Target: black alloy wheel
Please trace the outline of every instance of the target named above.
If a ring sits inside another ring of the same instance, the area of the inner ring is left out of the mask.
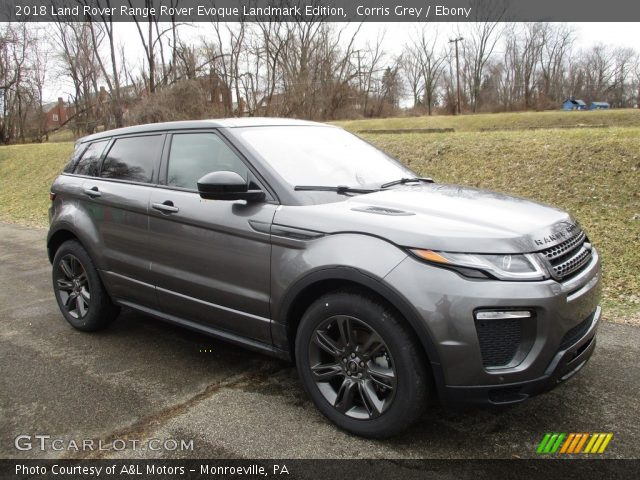
[[[58,277],[55,282],[62,304],[72,318],[82,319],[89,313],[91,298],[90,287],[86,271],[78,259],[72,254],[67,254],[59,260],[57,269]]]
[[[307,308],[300,321],[295,340],[295,361],[303,387],[320,412],[339,427],[352,433],[371,438],[385,438],[403,431],[419,417],[428,405],[431,380],[429,362],[413,330],[394,308],[383,299],[367,292],[354,289],[327,293],[319,297]]]
[[[113,304],[87,251],[76,240],[70,240],[61,244],[54,255],[52,277],[55,296],[62,314],[65,318],[74,328],[84,331],[96,331],[105,327],[115,319],[119,312],[119,308]]]
[[[309,345],[309,361],[316,385],[326,400],[335,408],[349,417],[360,419],[369,419],[377,417],[386,411],[393,402],[396,389],[396,373],[393,360],[386,344],[375,330],[357,318],[345,315],[337,315],[329,318],[315,330]]]

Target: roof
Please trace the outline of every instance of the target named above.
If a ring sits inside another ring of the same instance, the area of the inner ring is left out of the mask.
[[[565,103],[570,102],[570,103],[582,106],[586,106],[586,104],[583,100],[579,100],[568,98],[562,103]]]
[[[329,126],[326,124],[309,121],[284,118],[252,117],[243,117],[239,118],[211,119],[203,120],[181,121],[146,124],[104,131],[81,138],[77,142],[84,142],[117,135],[121,135],[171,130],[214,128],[230,128],[272,126]]]
[[[593,105],[600,106],[609,106],[609,103],[607,102],[599,102],[595,101],[590,103]]]
[[[57,106],[58,106],[58,102],[57,101],[55,102],[49,102],[45,104],[42,105],[42,108],[44,112],[48,112],[48,111]]]

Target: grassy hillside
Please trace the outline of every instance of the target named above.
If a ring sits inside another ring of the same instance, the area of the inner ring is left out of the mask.
[[[47,211],[49,203],[49,189],[54,179],[61,171],[73,149],[73,143],[52,143],[48,144],[40,144],[5,146],[0,146],[0,220],[10,221],[31,226],[47,226]]]
[[[621,109],[605,111],[572,111],[522,112],[512,113],[467,115],[457,116],[407,117],[384,119],[373,119],[335,122],[336,124],[353,131],[372,129],[429,128],[453,128],[457,131],[479,131],[483,129],[518,129],[566,127],[579,125],[584,126],[609,126],[640,127],[640,109]]]
[[[365,138],[397,157],[422,175],[434,177],[439,182],[456,183],[492,189],[549,203],[570,211],[583,225],[602,254],[605,272],[605,305],[614,316],[640,319],[640,130],[640,112],[630,110],[605,112],[550,112],[540,113],[376,120],[342,123],[354,131],[372,128],[371,122],[381,128],[410,128],[433,126],[432,122],[444,122],[458,130],[454,133],[422,134],[364,134]],[[72,149],[71,142],[41,145],[0,147],[0,219],[36,226],[46,226],[47,218],[48,190],[52,180],[61,169]],[[553,125],[567,118],[588,118],[592,115],[595,123],[610,122],[611,128],[511,130],[480,132],[478,128],[494,127],[498,125]],[[416,122],[407,126],[401,122]]]

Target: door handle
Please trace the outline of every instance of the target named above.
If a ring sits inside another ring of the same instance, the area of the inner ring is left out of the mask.
[[[94,198],[99,197],[101,196],[101,192],[99,190],[97,186],[94,186],[89,188],[87,187],[83,189],[84,193],[90,197]]]
[[[152,204],[152,208],[164,213],[175,213],[179,211],[179,208],[174,206],[173,202],[169,200],[166,201],[162,203],[154,203]]]

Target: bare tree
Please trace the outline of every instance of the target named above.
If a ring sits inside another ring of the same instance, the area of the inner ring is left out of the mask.
[[[12,139],[14,132],[13,118],[14,116],[14,96],[15,88],[19,83],[24,56],[20,51],[19,38],[18,34],[11,25],[6,24],[1,26],[0,35],[0,105],[2,109],[2,116],[0,126],[0,140],[4,143],[8,143]],[[20,61],[15,63],[17,57]],[[18,53],[16,56],[16,49]]]
[[[500,22],[506,10],[505,5],[498,0],[490,0],[486,1],[474,0],[472,4],[472,10],[475,14],[475,20],[466,34],[464,43],[462,41],[463,56],[465,63],[464,71],[468,87],[472,111],[477,113],[482,79],[485,67],[499,40],[502,26]]]
[[[417,57],[422,78],[422,87],[424,98],[424,103],[427,107],[428,115],[431,115],[435,100],[436,89],[443,71],[444,63],[447,59],[446,55],[437,51],[437,30],[430,39],[428,33],[428,27],[424,26],[414,40],[412,48],[412,53]]]
[[[210,70],[209,75],[223,84],[228,94],[223,95],[223,99],[226,115],[233,115],[233,104],[232,91],[238,101],[240,97],[240,61],[245,48],[246,32],[246,24],[243,20],[236,24],[230,24],[217,21],[211,23],[215,41],[205,41],[204,48]]]
[[[422,104],[423,89],[421,64],[411,46],[407,45],[404,50],[404,53],[402,57],[402,70],[412,96],[413,109],[419,108]]]
[[[98,18],[88,23],[91,35],[91,44],[93,48],[97,64],[100,69],[102,77],[106,83],[110,97],[109,106],[110,115],[114,120],[114,126],[117,128],[123,126],[123,103],[121,93],[120,70],[117,60],[117,46],[115,42],[114,26],[113,21],[111,16],[100,14]],[[102,43],[102,37],[106,35],[108,53],[108,64],[103,60],[99,50]],[[96,0],[96,4],[103,12],[105,7],[111,8],[111,0]],[[84,5],[86,0],[81,0]]]
[[[47,80],[48,69],[50,61],[50,51],[49,47],[42,39],[42,32],[37,25],[36,35],[31,50],[31,68],[32,72],[31,77],[35,98],[36,108],[34,121],[35,132],[35,136],[38,141],[42,141],[43,136],[48,139],[48,132],[45,120],[45,114],[43,109],[44,101],[44,90]]]
[[[635,93],[635,100],[632,99],[630,106],[637,108],[640,108],[640,55],[636,55],[633,66],[633,78],[632,89]]]
[[[600,100],[611,91],[615,72],[615,60],[613,50],[602,44],[597,44],[585,52],[583,59],[583,66],[585,82],[584,89],[584,94],[589,101]]]
[[[376,84],[384,58],[383,41],[384,43],[384,32],[376,38],[374,43],[367,42],[365,47],[354,52],[357,59],[357,68],[358,90],[361,97],[362,111],[365,116],[370,116],[370,103],[372,95],[377,88]]]
[[[37,28],[30,24],[24,22],[12,24],[0,24],[0,141],[7,143],[18,141],[24,142],[27,137],[39,139],[41,120],[39,114],[42,110],[42,92],[46,67],[46,61],[44,48],[41,37]]]
[[[264,56],[264,70],[265,82],[264,91],[257,93],[255,104],[255,109],[262,106],[264,115],[268,116],[272,114],[271,104],[279,82],[282,81],[282,72],[280,68],[281,58],[288,40],[288,30],[285,25],[280,22],[273,22],[268,19],[257,22],[261,37],[256,41],[261,47],[255,47],[256,55]]]
[[[614,72],[610,100],[614,107],[623,107],[630,104],[630,101],[633,95],[631,86],[634,67],[637,63],[638,54],[633,49],[620,47],[613,52],[614,60]]]
[[[561,102],[565,93],[566,60],[571,50],[575,34],[572,27],[565,25],[543,24],[542,37],[542,47],[540,50],[540,67],[542,83],[541,93],[546,101]]]
[[[169,27],[161,26],[158,15],[152,14],[155,0],[144,0],[144,7],[149,8],[145,26],[137,17],[133,17],[141,43],[144,49],[147,69],[143,74],[148,93],[153,94],[157,88],[167,85],[173,72],[173,58],[179,42],[177,33],[179,25],[173,16]],[[168,46],[165,42],[169,42],[172,53],[171,57],[167,60],[165,51]],[[175,7],[180,0],[170,0],[168,7]],[[129,6],[133,8],[133,0],[127,0]]]
[[[74,120],[73,125],[77,132],[92,133],[97,129],[99,113],[96,103],[99,95],[99,74],[100,70],[96,56],[97,49],[93,44],[93,40],[90,23],[81,23],[60,21],[55,24],[53,40],[58,47],[61,73],[71,79],[74,88],[73,101]]]

